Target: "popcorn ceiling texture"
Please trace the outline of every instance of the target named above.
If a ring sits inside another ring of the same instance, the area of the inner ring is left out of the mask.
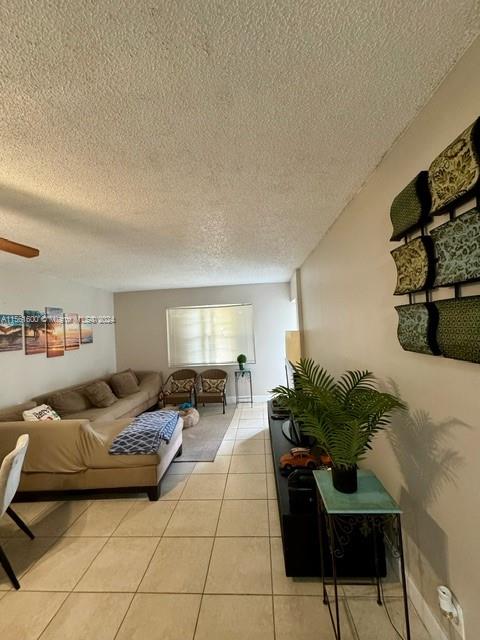
[[[0,193],[0,235],[41,248],[41,257],[32,264],[3,253],[0,265],[46,272],[112,290],[122,290],[283,281],[299,266],[396,138],[408,124],[479,31],[479,0],[366,0],[348,2],[336,0],[228,0],[184,0],[180,2],[131,0],[5,0],[0,7],[1,174]]]

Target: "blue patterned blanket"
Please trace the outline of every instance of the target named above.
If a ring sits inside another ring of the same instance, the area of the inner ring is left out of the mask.
[[[147,412],[135,418],[134,421],[119,433],[112,443],[110,448],[109,453],[113,455],[127,455],[132,454],[149,455],[157,453],[162,440],[168,444],[176,427],[179,417],[177,411],[167,410],[158,410],[160,411]]]

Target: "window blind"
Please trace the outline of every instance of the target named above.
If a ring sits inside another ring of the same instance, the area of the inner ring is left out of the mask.
[[[168,356],[169,366],[236,364],[236,357],[243,352],[247,357],[247,361],[251,363],[255,362],[254,328],[253,321],[253,306],[249,304],[236,304],[234,305],[184,307],[167,309],[167,322]]]

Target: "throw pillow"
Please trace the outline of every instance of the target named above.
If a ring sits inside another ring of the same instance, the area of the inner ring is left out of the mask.
[[[202,378],[202,387],[204,392],[209,393],[217,393],[222,394],[225,387],[225,379],[214,379]]]
[[[111,377],[110,382],[111,387],[116,396],[120,398],[123,398],[138,392],[140,390],[136,376],[130,369],[116,374]]]
[[[79,391],[73,390],[68,391],[60,391],[53,394],[47,398],[47,404],[51,406],[60,416],[65,416],[70,414],[79,413],[88,409],[92,406],[87,397]]]
[[[94,406],[101,408],[109,407],[117,401],[117,399],[108,384],[103,381],[97,381],[84,388],[84,392],[87,397]]]
[[[172,379],[171,384],[171,393],[186,393],[190,392],[193,386],[193,380],[191,379],[176,380]]]
[[[45,404],[43,404],[30,409],[23,412],[23,417],[24,421],[40,421],[61,420],[60,416],[49,406]]]

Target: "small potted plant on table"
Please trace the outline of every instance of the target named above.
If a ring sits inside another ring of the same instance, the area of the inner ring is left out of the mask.
[[[239,367],[239,368],[242,372],[244,370],[244,366],[247,361],[247,359],[246,355],[242,354],[240,354],[237,356],[237,360]]]
[[[336,489],[345,493],[354,493],[357,489],[357,465],[372,447],[372,441],[376,434],[389,425],[391,412],[404,406],[394,395],[377,391],[373,374],[368,371],[347,371],[337,380],[311,359],[302,359],[295,367],[295,388],[291,389],[283,386],[276,387],[273,391],[277,400],[290,411],[299,422],[303,433],[314,438],[318,447],[331,457],[332,465],[332,481]]]

